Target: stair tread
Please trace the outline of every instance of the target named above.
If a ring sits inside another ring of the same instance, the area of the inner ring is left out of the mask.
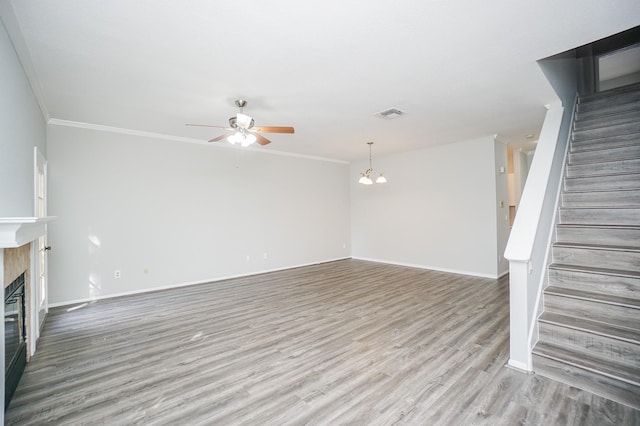
[[[577,156],[585,156],[595,152],[601,151],[614,150],[619,152],[623,151],[627,151],[631,148],[638,146],[640,138],[640,134],[638,134],[636,139],[630,139],[622,141],[618,141],[610,142],[610,138],[598,139],[594,139],[586,143],[573,141],[570,147],[569,152],[570,156],[574,157]]]
[[[608,163],[614,164],[626,161],[635,162],[640,158],[640,148],[638,152],[623,159],[616,159],[618,158],[611,159],[600,157],[596,159],[578,160],[567,161],[567,166],[584,166],[605,165],[609,165]]]
[[[640,101],[636,101],[634,102],[626,103],[618,105],[613,105],[590,111],[576,112],[576,121],[580,122],[592,120],[598,118],[604,118],[615,117],[619,115],[626,115],[635,112],[640,112]]]
[[[591,225],[587,224],[571,224],[563,223],[561,224],[557,224],[557,227],[564,228],[589,228],[587,229],[595,228],[600,229],[621,230],[640,230],[640,225],[619,225],[599,224],[595,224]]]
[[[631,132],[619,135],[607,136],[595,137],[587,139],[577,139],[571,138],[571,143],[580,146],[587,147],[590,145],[596,145],[614,143],[619,143],[624,144],[621,146],[627,146],[627,143],[634,145],[639,143],[640,131],[635,132]]]
[[[565,348],[549,343],[539,341],[533,349],[533,354],[578,367],[595,373],[602,374],[607,376],[636,386],[640,386],[640,377],[638,368],[634,368],[609,360],[605,363],[604,361],[577,351]]]
[[[560,209],[565,210],[604,210],[602,209],[611,210],[630,210],[637,209],[640,207],[632,206],[597,206],[593,207],[587,206],[580,206],[576,207],[560,207]]]
[[[615,173],[603,175],[594,176],[578,177],[565,177],[565,180],[576,179],[583,179],[588,178],[586,179],[597,178],[601,178],[607,176],[615,176],[619,177],[625,175],[638,176],[639,180],[640,178],[640,173],[631,173],[626,172],[622,173]]]
[[[588,193],[616,193],[633,192],[637,192],[640,188],[622,188],[620,189],[604,189],[582,190],[564,190],[563,192],[564,194],[568,193],[575,194],[581,193],[579,194]]]
[[[631,328],[609,323],[604,323],[596,320],[581,318],[545,311],[539,317],[539,322],[560,325],[569,328],[625,341],[636,344],[640,344],[640,331],[636,329]]]
[[[593,301],[619,306],[623,306],[640,310],[640,299],[617,296],[611,294],[599,293],[554,286],[550,285],[545,290],[545,294],[550,294],[578,299]]]
[[[632,225],[617,225],[570,223],[562,223],[555,226],[556,243],[568,243],[572,245],[579,244],[591,244],[606,245],[629,248],[640,247],[640,226]]]
[[[597,108],[602,107],[609,107],[612,105],[625,105],[634,103],[640,101],[640,95],[638,94],[638,90],[632,88],[631,90],[618,92],[610,91],[602,92],[578,98],[578,106],[583,107]]]
[[[574,136],[576,134],[589,133],[593,133],[598,130],[604,130],[611,131],[622,130],[622,133],[615,133],[620,135],[625,134],[627,135],[640,132],[637,130],[638,122],[634,121],[619,123],[617,122],[609,124],[605,123],[600,126],[592,128],[582,129],[573,129]]]
[[[553,243],[553,247],[568,248],[589,249],[600,250],[620,251],[631,252],[640,252],[640,247],[634,246],[607,245],[601,244],[583,243],[573,242],[557,242]]]
[[[605,128],[620,124],[637,123],[639,121],[639,114],[638,110],[630,110],[626,111],[621,111],[614,113],[608,113],[594,114],[586,117],[577,115],[574,124],[574,130],[578,131]]]
[[[595,100],[609,99],[616,96],[632,93],[640,90],[640,83],[634,83],[626,85],[609,89],[586,95],[578,96],[578,104],[582,103],[591,102]]]
[[[609,275],[640,279],[640,272],[597,267],[591,267],[575,265],[571,265],[558,263],[551,263],[548,268],[552,269],[570,271],[577,272],[590,273],[602,275]]]

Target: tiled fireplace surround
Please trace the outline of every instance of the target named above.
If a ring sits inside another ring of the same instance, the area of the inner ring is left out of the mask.
[[[4,272],[3,289],[10,285],[16,279],[22,274],[26,272],[25,277],[26,320],[26,327],[28,332],[30,325],[30,315],[31,281],[31,269],[30,265],[31,255],[31,243],[27,243],[17,248],[4,248]],[[29,354],[27,350],[27,359],[29,359]]]

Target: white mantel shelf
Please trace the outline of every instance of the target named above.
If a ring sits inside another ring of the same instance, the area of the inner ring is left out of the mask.
[[[46,223],[56,218],[52,216],[47,217],[4,217],[0,218],[0,248],[14,248],[19,247],[38,238],[46,233]]]

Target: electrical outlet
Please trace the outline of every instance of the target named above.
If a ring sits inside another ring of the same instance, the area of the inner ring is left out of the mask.
[[[114,273],[114,278],[118,279],[121,278],[121,271],[119,270],[115,270]]]

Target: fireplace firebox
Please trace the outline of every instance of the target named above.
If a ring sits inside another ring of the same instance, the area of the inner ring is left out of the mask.
[[[25,272],[5,288],[5,312],[4,316],[5,326],[5,411],[17,387],[21,376],[26,366],[26,335],[25,312]]]

